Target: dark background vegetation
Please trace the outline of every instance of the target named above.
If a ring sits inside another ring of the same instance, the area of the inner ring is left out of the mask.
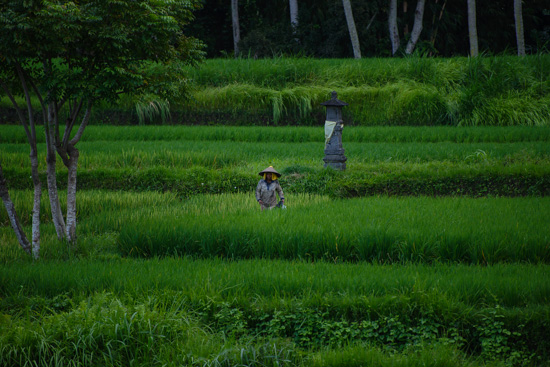
[[[290,23],[288,0],[240,0],[239,7],[241,38],[240,48],[242,56],[261,57],[271,57],[275,55],[294,55],[325,58],[339,58],[354,57],[341,1],[317,0],[302,0],[298,1],[299,25],[294,36]],[[466,1],[426,0],[422,34],[417,47],[418,52],[434,56],[450,57],[468,55],[469,48]],[[516,41],[512,0],[477,1],[477,26],[480,51],[490,54],[515,53]],[[188,33],[204,41],[207,46],[206,51],[209,58],[233,54],[233,45],[230,1],[223,0],[203,0],[203,9],[196,12],[196,21],[189,26]],[[382,57],[391,55],[391,47],[388,32],[388,0],[353,0],[352,6],[363,57]],[[550,0],[525,0],[523,4],[523,12],[526,48],[526,53],[535,53],[546,49],[550,40]],[[402,49],[407,44],[408,33],[412,30],[416,1],[398,1],[398,23]],[[366,29],[372,18],[371,27]],[[406,2],[407,12],[403,11]]]

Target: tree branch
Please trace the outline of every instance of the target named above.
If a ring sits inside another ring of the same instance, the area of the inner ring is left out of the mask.
[[[77,132],[73,138],[73,139],[69,141],[69,144],[73,146],[77,144],[81,138],[84,131],[88,123],[91,116],[92,102],[92,100],[88,100],[85,113],[83,117],[82,121]]]
[[[21,82],[25,97],[27,106],[31,137],[31,142],[30,140],[31,147],[35,148],[36,142],[36,132],[34,120],[34,116],[32,108],[32,105],[28,88],[26,81],[25,75],[20,65],[16,64],[15,68],[16,68],[17,73]]]
[[[76,119],[80,113],[82,107],[83,101],[82,99],[74,109],[70,111],[70,114],[68,120],[63,136],[62,144],[66,149],[70,136],[70,135],[75,124]]]

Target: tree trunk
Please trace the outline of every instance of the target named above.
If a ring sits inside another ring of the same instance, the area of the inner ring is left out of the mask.
[[[355,24],[352,10],[350,0],[342,0],[345,15],[347,23],[355,59],[360,59],[361,55],[359,39],[357,33]]]
[[[233,33],[234,53],[234,57],[238,57],[239,53],[239,49],[238,45],[240,41],[240,28],[238,10],[238,0],[231,0],[232,25],[233,29]]]
[[[515,24],[517,44],[517,50],[519,56],[525,56],[525,52],[524,29],[522,11],[522,0],[514,0],[514,8]]]
[[[7,86],[3,81],[0,81],[2,87],[16,110],[20,121],[26,133],[28,142],[31,148],[30,156],[31,166],[31,175],[34,188],[32,222],[32,243],[29,248],[28,239],[22,230],[14,207],[9,196],[7,185],[0,166],[0,186],[1,195],[6,207],[13,228],[19,243],[26,252],[33,256],[33,258],[38,259],[40,248],[40,208],[42,191],[42,187],[38,172],[38,153],[36,141],[36,132],[33,111],[31,105],[31,99],[25,74],[20,65],[16,65],[16,71],[19,78],[27,106],[28,116],[28,122],[24,117],[23,112]]]
[[[477,26],[476,23],[476,7],[475,0],[467,0],[468,16],[468,28],[469,32],[470,50],[470,57],[477,57],[479,53],[478,48]]]
[[[19,218],[18,218],[15,207],[10,197],[8,192],[7,183],[4,177],[1,165],[0,166],[0,197],[1,197],[5,207],[13,229],[16,235],[17,239],[23,250],[30,255],[34,255],[30,244],[20,224]]]
[[[53,102],[48,105],[48,121],[45,122],[46,132],[46,138],[47,154],[46,158],[47,166],[47,177],[48,195],[49,195],[52,218],[58,239],[61,240],[65,237],[65,224],[59,200],[56,175],[56,162],[55,139],[55,130],[52,123],[55,119]]]
[[[294,29],[298,26],[298,5],[297,0],[289,0],[290,16],[290,20],[291,24]]]
[[[33,200],[32,223],[32,254],[35,259],[38,259],[40,250],[40,208],[42,192],[42,185],[38,173],[38,160],[36,148],[32,148],[30,157],[31,163],[31,176],[33,181],[34,191]]]
[[[390,0],[389,18],[388,19],[389,31],[392,48],[392,55],[395,55],[400,45],[399,32],[397,26],[397,0]]]
[[[413,27],[410,39],[407,45],[405,50],[406,54],[411,54],[414,50],[417,43],[423,27],[423,22],[424,8],[425,0],[418,0],[416,9],[415,14],[415,18]]]
[[[88,100],[85,112],[78,130],[72,139],[69,141],[74,122],[80,110],[81,101],[78,108],[71,114],[70,123],[70,127],[66,129],[61,144],[56,146],[57,151],[68,170],[67,197],[67,209],[65,234],[69,242],[74,245],[76,242],[76,226],[77,222],[76,209],[77,175],[79,152],[75,145],[79,142],[91,116],[92,102]]]
[[[74,243],[76,242],[76,202],[77,180],[77,169],[79,154],[79,150],[70,144],[68,154],[69,152],[68,176],[67,199],[66,236],[69,242]]]

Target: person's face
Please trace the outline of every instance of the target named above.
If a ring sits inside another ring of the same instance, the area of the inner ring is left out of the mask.
[[[266,181],[272,181],[272,173],[266,173]]]

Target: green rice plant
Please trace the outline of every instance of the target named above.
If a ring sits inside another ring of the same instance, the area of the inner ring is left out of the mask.
[[[148,216],[121,230],[118,243],[122,254],[147,257],[180,254],[187,254],[200,257],[251,258],[320,259],[336,261],[370,261],[386,263],[449,261],[482,264],[516,261],[547,262],[548,235],[543,229],[543,223],[549,215],[544,208],[545,199],[504,200],[500,199],[436,199],[420,198],[383,199],[373,198],[330,202],[320,205],[304,205],[308,197],[301,197],[294,210],[263,213],[253,210],[253,197],[231,196],[224,197],[199,197],[190,199],[186,206],[193,214],[187,213],[184,221],[169,219],[179,216],[175,213],[163,215],[164,221]],[[332,216],[323,218],[314,213],[329,212]],[[516,217],[518,212],[526,213],[523,218]],[[212,210],[220,214],[212,217]],[[287,207],[294,205],[289,201]]]
[[[246,352],[248,359],[269,355],[262,341],[288,337],[297,347],[316,350],[339,349],[367,342],[390,351],[422,352],[427,342],[433,346],[455,346],[470,355],[492,352],[487,342],[496,347],[499,330],[510,333],[497,344],[507,349],[496,357],[501,360],[521,354],[525,357],[545,355],[548,319],[546,300],[549,289],[545,276],[548,266],[516,265],[512,264],[483,267],[448,265],[383,266],[368,264],[342,264],[272,261],[227,262],[218,259],[206,261],[170,258],[146,261],[122,259],[107,261],[71,261],[10,264],[0,268],[1,288],[0,312],[6,313],[0,325],[9,329],[0,345],[20,347],[21,343],[11,342],[18,337],[32,347],[37,338],[44,338],[40,343],[65,353],[89,353],[96,358],[106,352],[103,347],[113,340],[134,350],[121,354],[139,360],[147,338],[156,337],[156,341],[146,341],[149,352],[157,355],[164,340],[179,350],[185,349],[195,356],[199,353],[209,359],[219,356],[215,348],[197,349],[203,338],[212,338],[210,331],[224,335],[226,343],[239,343],[234,337],[248,341],[236,351]],[[64,343],[75,343],[83,348],[63,350]],[[499,299],[508,292],[514,297]],[[289,354],[274,354],[289,359]],[[189,330],[181,332],[182,323]],[[223,354],[224,360],[234,354]],[[248,336],[254,336],[249,345]],[[29,331],[32,337],[24,336]]]
[[[284,303],[290,307],[293,299],[299,299],[306,307],[318,307],[324,303],[331,304],[342,313],[361,314],[372,312],[385,314],[384,302],[389,302],[396,310],[400,301],[406,309],[406,300],[414,299],[424,307],[438,307],[454,314],[498,304],[511,310],[529,307],[533,313],[543,312],[550,292],[548,277],[549,265],[499,264],[486,267],[461,264],[434,264],[380,265],[368,263],[337,263],[322,261],[313,262],[255,259],[243,261],[227,261],[220,259],[193,259],[189,257],[154,258],[149,260],[114,257],[108,258],[95,258],[66,261],[53,259],[32,263],[32,261],[5,262],[0,267],[1,293],[0,312],[14,314],[29,305],[17,297],[40,297],[52,299],[64,293],[79,303],[81,298],[107,289],[118,297],[130,295],[141,302],[152,294],[168,301],[175,294],[193,304],[209,298],[218,302],[231,302],[243,306],[276,309]]]
[[[92,126],[88,126],[82,142],[113,142],[132,141],[136,144],[146,141],[219,141],[254,142],[285,142],[289,143],[306,142],[324,142],[324,132],[322,127],[288,126],[266,127],[252,126],[248,127],[228,126]],[[550,141],[550,128],[542,126],[513,126],[499,127],[469,126],[455,127],[433,126],[429,127],[387,126],[355,126],[344,121],[345,128],[343,134],[343,143],[352,142],[364,143],[371,142],[443,142],[465,143],[472,142],[495,142],[502,143],[546,141]],[[26,138],[24,131],[20,126],[2,125],[0,140],[2,152],[19,152],[28,153]],[[44,142],[43,129],[37,129],[38,142]],[[355,94],[349,93],[348,98],[358,98]]]

